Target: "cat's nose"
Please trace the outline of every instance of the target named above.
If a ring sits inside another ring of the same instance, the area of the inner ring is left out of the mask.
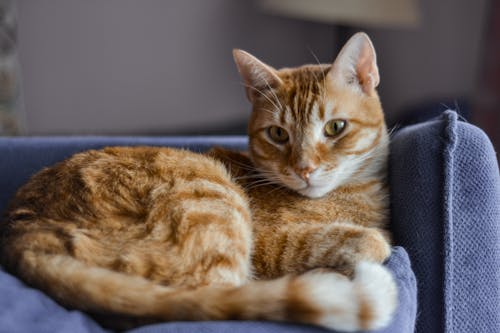
[[[312,165],[308,165],[308,166],[301,168],[295,168],[295,171],[299,177],[308,182],[311,175],[317,168],[317,167]]]

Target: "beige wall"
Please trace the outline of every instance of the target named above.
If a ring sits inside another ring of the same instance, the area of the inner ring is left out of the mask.
[[[464,97],[473,99],[476,87],[478,70],[480,65],[483,29],[487,18],[487,0],[420,0],[422,22],[418,29],[397,31],[388,29],[366,29],[374,40],[379,56],[378,60],[381,72],[381,81],[380,90],[386,110],[390,113],[388,118],[395,118],[396,114],[407,107],[432,99]]]
[[[245,48],[276,67],[291,66],[315,61],[307,48],[313,49],[323,63],[331,61],[336,39],[333,26],[265,15],[255,8],[253,1],[241,0],[36,0],[18,0],[21,65],[23,72],[27,127],[30,134],[122,134],[169,133],[190,128],[225,128],[227,123],[245,122],[249,108],[231,57],[232,47]],[[421,0],[422,24],[419,29],[398,31],[394,29],[365,29],[372,37],[378,52],[381,75],[380,93],[389,119],[395,119],[398,112],[408,106],[436,97],[473,97],[480,55],[482,30],[486,15],[486,0]]]
[[[254,6],[252,1],[234,0],[105,0],[18,0],[21,65],[23,70],[25,104],[29,134],[66,133],[167,133],[188,128],[223,127],[226,122],[244,122],[250,111],[232,59],[231,49],[235,47],[247,49],[275,66],[296,65],[314,60],[307,48],[313,49],[322,61],[330,61],[334,46],[334,29],[328,26],[263,15]]]

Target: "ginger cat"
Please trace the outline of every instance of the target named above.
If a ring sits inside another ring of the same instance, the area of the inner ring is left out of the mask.
[[[83,152],[38,173],[17,192],[0,227],[0,257],[3,266],[31,285],[41,289],[65,306],[86,311],[108,326],[122,328],[143,323],[178,320],[200,320],[261,319],[307,323],[345,331],[380,328],[388,324],[397,305],[397,291],[392,275],[380,264],[391,254],[386,225],[388,218],[388,190],[386,184],[386,167],[389,141],[381,105],[376,90],[379,80],[375,51],[367,35],[359,32],[349,40],[332,65],[312,65],[276,70],[243,51],[235,49],[234,57],[253,109],[248,129],[249,154],[216,149],[204,155],[176,149],[153,147],[114,147]]]

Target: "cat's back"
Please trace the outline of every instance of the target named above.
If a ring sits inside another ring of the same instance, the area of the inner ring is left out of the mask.
[[[143,147],[110,147],[78,153],[67,159],[50,167],[44,169],[33,176],[28,183],[21,187],[9,206],[10,218],[14,217],[17,206],[22,209],[18,213],[24,216],[30,214],[45,215],[51,217],[78,214],[83,215],[105,215],[114,210],[133,215],[142,214],[147,205],[146,201],[150,199],[153,190],[172,188],[178,183],[200,178],[227,183],[229,176],[224,166],[209,157],[184,150],[162,147]]]
[[[214,243],[214,236],[207,236],[205,221],[211,220],[211,233],[224,235],[226,218],[232,218],[246,230],[250,219],[245,192],[232,179],[223,164],[210,157],[185,150],[159,147],[111,147],[79,153],[62,162],[41,171],[17,192],[7,211],[5,219],[0,225],[0,251],[3,264],[12,271],[24,274],[17,267],[16,258],[25,251],[57,253],[69,255],[85,263],[114,270],[138,275],[166,284],[189,283],[198,266],[182,264],[182,258],[190,257],[182,252],[191,248],[193,242],[203,247],[204,242]],[[241,232],[242,236],[234,237],[248,237],[248,233]]]

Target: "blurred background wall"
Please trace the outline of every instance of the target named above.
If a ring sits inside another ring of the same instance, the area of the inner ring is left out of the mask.
[[[264,10],[257,1],[231,0],[17,0],[20,66],[22,71],[26,135],[64,134],[148,134],[237,133],[244,132],[249,109],[231,54],[232,48],[244,48],[275,67],[292,66],[316,61],[310,50],[314,52],[321,62],[331,62],[342,43],[354,32],[364,29],[371,36],[377,49],[381,76],[380,91],[389,122],[393,124],[404,122],[407,116],[424,105],[431,105],[467,108],[475,100],[485,44],[484,35],[489,19],[490,0],[416,0],[419,22],[411,27],[392,26],[319,20]]]
[[[315,61],[308,49],[309,46],[324,62],[332,58],[334,46],[334,29],[327,25],[265,15],[257,9],[253,1],[229,0],[85,0],[18,0],[20,55],[23,73],[27,127],[30,134],[67,133],[146,134],[227,130],[245,123],[249,110],[232,57],[232,48],[243,48],[276,66],[295,65]]]
[[[476,95],[484,44],[484,33],[487,22],[488,0],[419,0],[421,14],[419,26],[414,29],[366,29],[373,39],[379,55],[378,59],[381,73],[381,80],[380,92],[386,109],[391,112],[388,115],[389,120],[395,121],[405,115],[399,114],[423,107],[427,104],[442,103],[452,108],[467,108],[469,105],[459,105],[472,103]]]

